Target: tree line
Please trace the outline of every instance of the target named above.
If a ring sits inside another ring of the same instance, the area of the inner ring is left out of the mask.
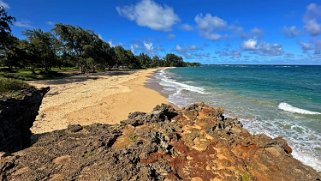
[[[121,46],[110,47],[110,44],[101,39],[95,32],[76,26],[64,24],[55,24],[53,29],[48,32],[38,29],[27,30],[23,32],[25,39],[21,40],[12,35],[10,26],[14,24],[15,18],[7,14],[4,8],[0,6],[0,65],[11,68],[30,68],[33,72],[36,68],[40,68],[47,72],[53,67],[79,67],[82,73],[89,72],[94,72],[98,69],[109,69],[123,67],[134,69],[158,67],[174,67],[199,66],[199,63],[194,63],[184,62],[183,58],[172,53],[167,54],[163,57],[155,56],[151,57],[144,53],[137,55]]]

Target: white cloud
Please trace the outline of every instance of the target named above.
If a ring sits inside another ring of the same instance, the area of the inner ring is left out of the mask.
[[[317,5],[318,4],[311,3],[306,7],[306,11],[304,16],[303,18],[304,26],[308,33],[309,32],[312,36],[316,36],[320,34],[321,34],[321,6]]]
[[[176,51],[182,51],[183,49],[178,43],[176,46]]]
[[[248,31],[244,30],[244,28],[239,25],[235,25],[231,24],[230,26],[229,24],[229,30],[231,30],[234,34],[238,35],[241,39],[250,39],[257,38],[262,36],[264,31],[260,28],[255,27]]]
[[[205,38],[209,39],[210,40],[216,41],[221,39],[224,37],[222,35],[218,33],[210,32],[204,31],[206,32],[202,32],[201,35]]]
[[[200,29],[202,29],[208,31],[213,30],[219,28],[225,27],[227,24],[224,20],[216,16],[212,16],[211,14],[207,13],[206,15],[200,14],[195,17],[195,21]]]
[[[283,54],[283,49],[281,45],[277,43],[273,43],[273,44],[263,42],[259,44],[257,54],[267,56],[279,56]]]
[[[143,42],[143,44],[146,50],[150,52],[153,51],[154,47],[153,49],[153,43],[151,42]]]
[[[202,59],[207,58],[211,55],[210,54],[205,52],[201,52],[202,49],[195,45],[183,46],[182,46],[179,44],[178,43],[175,47],[175,51],[179,54],[183,56],[184,58],[191,59]]]
[[[231,50],[227,48],[228,49],[225,49],[214,52],[220,56],[229,57],[236,58],[240,58],[241,56],[241,51],[237,50]]]
[[[201,14],[197,15],[194,19],[200,31],[201,36],[202,36],[205,38],[216,41],[222,39],[224,36],[217,32],[218,31],[226,27],[227,25],[227,23],[222,19],[216,16],[212,16],[212,15],[208,13],[205,15]]]
[[[258,40],[253,39],[249,39],[245,41],[244,41],[242,45],[242,49],[243,48],[247,50],[255,50],[256,49],[257,41]]]
[[[319,35],[321,31],[321,25],[314,19],[312,19],[305,22],[305,29],[313,36]]]
[[[272,43],[260,42],[260,44],[257,40],[253,39],[248,39],[242,43],[242,46],[243,50],[248,51],[254,54],[265,56],[279,56],[283,54],[284,53],[283,50],[282,45],[281,45],[277,43]]]
[[[130,47],[132,52],[135,53],[136,51],[139,47],[139,45],[135,43],[130,45],[132,46]]]
[[[5,9],[9,9],[10,8],[9,4],[2,0],[0,0],[0,6],[1,6]]]
[[[98,34],[99,39],[104,40],[101,34]]]
[[[189,52],[200,50],[200,48],[199,47],[195,45],[191,45],[184,47],[180,46],[182,45],[177,44],[175,48],[176,51],[181,53],[187,51],[191,51]]]
[[[132,21],[135,21],[139,26],[143,26],[148,27],[155,30],[162,31],[170,31],[172,26],[178,22],[179,21],[179,17],[177,16],[172,8],[166,5],[161,5],[151,0],[143,0],[134,5],[130,5],[122,7],[116,7],[117,12],[122,16],[127,18]]]
[[[14,26],[22,28],[32,28],[33,27],[30,22],[31,21],[16,21],[15,23],[14,21]]]
[[[112,47],[116,46],[114,45],[112,40],[110,40],[109,39],[108,44]]]
[[[321,40],[314,40],[309,43],[303,42],[301,42],[299,43],[304,53],[311,53],[315,55],[320,55],[321,53]]]
[[[193,26],[192,26],[188,24],[183,24],[182,26],[181,24],[181,29],[183,29],[185,31],[192,31],[193,30]]]
[[[296,26],[292,26],[288,27],[286,25],[283,29],[283,31],[285,35],[286,36],[292,38],[297,36],[301,33],[300,32],[297,28]]]
[[[303,51],[307,51],[312,49],[312,45],[309,43],[301,42],[299,43]]]

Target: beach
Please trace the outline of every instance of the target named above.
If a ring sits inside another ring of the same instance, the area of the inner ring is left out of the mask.
[[[61,79],[53,80],[31,81],[30,84],[38,88],[50,86],[50,90],[44,98],[37,117],[31,129],[33,133],[38,134],[66,128],[68,125],[73,124],[87,125],[95,123],[116,124],[123,120],[125,120],[130,112],[140,111],[145,112],[150,112],[158,104],[167,103],[167,98],[156,91],[146,87],[145,84],[151,75],[161,69],[145,69],[147,70],[102,73],[94,74],[77,75]]]

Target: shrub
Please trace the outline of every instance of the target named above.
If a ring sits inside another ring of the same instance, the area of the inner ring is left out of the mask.
[[[14,92],[25,89],[30,88],[31,86],[25,82],[24,82],[20,80],[11,79],[5,78],[1,78],[0,76],[0,94],[4,94]]]

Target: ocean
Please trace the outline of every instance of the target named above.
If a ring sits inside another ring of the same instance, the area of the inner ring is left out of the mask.
[[[223,107],[225,111],[225,116],[232,117],[237,117],[252,134],[258,134],[262,133],[272,137],[282,136],[286,140],[293,149],[292,155],[303,163],[312,167],[318,171],[321,171],[321,66],[283,65],[208,65],[208,66],[184,68],[171,68],[155,73],[150,81],[158,84],[158,91],[167,96],[170,102],[180,107],[183,107],[196,102],[204,102],[210,105],[215,106]]]

